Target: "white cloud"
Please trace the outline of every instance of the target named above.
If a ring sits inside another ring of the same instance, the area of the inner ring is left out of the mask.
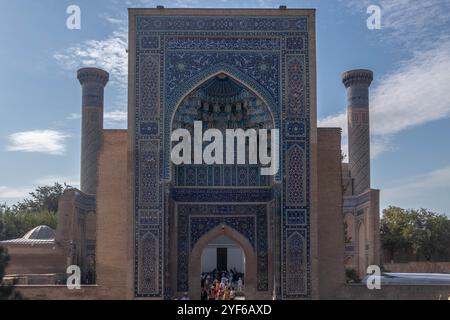
[[[69,120],[76,120],[81,119],[81,114],[76,113],[72,113],[68,115],[66,119]]]
[[[400,181],[396,182],[393,187],[389,187],[384,191],[398,197],[411,196],[419,194],[426,190],[438,188],[446,187],[450,188],[450,166],[442,168],[423,174],[417,175],[413,177]]]
[[[104,127],[107,128],[122,128],[126,129],[127,125],[127,120],[128,120],[126,111],[116,110],[108,112],[104,112]],[[65,118],[68,120],[76,120],[81,121],[81,115],[76,113],[72,113]]]
[[[201,1],[195,0],[175,0],[174,3],[174,7],[188,8],[192,8],[198,6],[200,2]],[[205,6],[208,7],[208,6],[209,5]]]
[[[127,112],[125,111],[115,110],[117,111],[107,112],[104,115],[104,120],[107,122],[126,122],[127,120]]]
[[[343,136],[347,137],[348,133],[347,122],[347,112],[339,114],[325,117],[326,118],[320,119],[318,121],[318,127],[337,127],[342,129],[342,136]]]
[[[105,16],[106,21],[110,22],[109,23],[121,26],[123,26],[124,22],[124,20],[123,19],[107,16]]]
[[[4,186],[0,186],[0,199],[24,198],[28,196],[30,194],[29,193],[33,191],[33,189],[28,187],[18,188]]]
[[[370,144],[371,158],[373,159],[385,152],[398,150],[397,149],[397,148],[391,141],[391,136],[381,135],[372,135],[371,138],[371,146]]]
[[[124,91],[127,87],[128,61],[128,56],[127,52],[128,46],[128,26],[127,19],[123,14],[127,7],[146,7],[154,3],[150,0],[132,0],[123,2],[119,1],[114,1],[117,10],[114,15],[102,14],[101,17],[111,24],[115,29],[105,40],[89,40],[76,44],[65,50],[55,53],[53,56],[59,65],[65,69],[70,71],[74,71],[82,67],[98,67],[104,69],[110,73],[111,82],[119,85]],[[169,5],[173,7],[214,7],[221,6],[205,0],[175,0],[175,2],[163,1],[160,3]],[[258,0],[257,5],[261,7],[265,7],[269,6],[270,1],[266,0]]]
[[[89,40],[71,47],[63,51],[57,53],[53,56],[56,60],[64,69],[72,71],[82,67],[98,67],[110,72],[111,82],[117,84],[122,88],[126,88],[128,68],[128,55],[126,51],[128,47],[127,41],[128,37],[126,27],[121,24],[119,19],[109,18],[109,20],[113,19],[115,25],[119,23],[120,27],[104,40]]]
[[[46,176],[41,178],[34,181],[34,185],[35,184],[39,186],[51,186],[55,184],[57,182],[61,184],[66,184],[73,187],[79,187],[80,183],[78,178],[59,176]]]
[[[383,190],[382,191],[382,198],[384,206],[393,205],[411,207],[423,207],[449,214],[450,212],[445,212],[446,208],[448,211],[448,205],[450,190],[450,165],[433,171],[397,181]],[[433,194],[433,198],[429,196]]]
[[[53,130],[36,130],[32,131],[18,132],[9,136],[9,145],[7,148],[8,151],[31,152],[34,153],[44,153],[54,155],[64,155],[66,148],[65,141],[69,136],[61,132]]]
[[[24,199],[28,198],[30,193],[34,191],[39,186],[52,186],[55,182],[64,183],[72,187],[79,188],[79,180],[78,178],[59,176],[46,176],[39,179],[32,181],[31,186],[22,186],[16,187],[4,186],[0,186],[0,204],[5,203],[11,205],[15,203]]]
[[[122,108],[127,105],[128,57],[127,48],[128,50],[128,40],[127,19],[122,13],[127,11],[124,6],[123,9],[118,16],[112,16],[105,13],[101,14],[101,18],[110,23],[114,30],[106,39],[100,40],[93,39],[74,44],[67,49],[56,52],[53,57],[62,68],[73,73],[78,69],[84,67],[97,67],[105,70],[110,73],[110,83],[117,86],[116,98],[111,107],[116,108]],[[145,0],[140,1],[142,2],[130,1],[127,6],[132,7],[139,3],[146,4]],[[120,2],[115,2],[116,7],[125,5]],[[71,120],[77,119],[73,117]]]
[[[344,161],[348,161],[348,132],[347,117],[347,113],[342,113],[340,114],[326,117],[318,120],[318,127],[337,127],[342,129],[342,144],[341,146],[342,152],[345,156]],[[379,135],[372,135],[371,140],[371,157],[375,158],[387,150],[392,150],[395,148],[391,145],[389,136]]]
[[[450,80],[450,40],[439,43],[439,45],[424,52],[416,53],[414,57],[401,63],[397,69],[380,79],[377,86],[371,88],[371,110],[372,158],[393,147],[390,143],[390,138],[395,134],[406,129],[421,125],[432,121],[450,117],[450,97],[448,93]],[[343,128],[343,138],[347,138],[347,117],[345,112],[319,120],[319,126],[331,126]]]
[[[416,53],[413,58],[405,62],[394,72],[381,79],[380,84],[372,91],[372,109],[373,131],[376,135],[394,134],[404,129],[450,116],[450,97],[448,93],[450,80],[450,39],[436,47],[421,53]]]
[[[396,148],[390,143],[392,136],[406,129],[421,125],[431,121],[446,118],[450,115],[450,96],[448,92],[448,83],[450,83],[450,23],[450,1],[446,0],[425,1],[407,0],[380,0],[375,3],[382,8],[382,31],[372,33],[382,41],[394,41],[400,49],[407,49],[408,58],[403,61],[391,72],[376,80],[371,89],[371,113],[372,157]],[[342,113],[324,118],[319,121],[320,126],[337,126],[343,128],[343,139],[347,139],[346,113]],[[367,15],[366,9],[369,5],[374,4],[373,0],[350,0],[345,2],[351,9],[360,14]]]
[[[347,112],[339,114],[325,117],[326,118],[320,119],[318,121],[318,127],[334,127],[341,128],[342,130],[342,143],[341,145],[342,153],[344,156],[344,161],[348,161],[348,138],[347,140],[348,135],[347,116]]]
[[[450,109],[450,97],[447,93],[447,85],[450,81],[450,40],[444,37],[446,31],[438,28],[450,20],[450,1],[446,0],[425,1],[407,0],[380,0],[376,3],[382,7],[382,23],[384,31],[377,33],[387,39],[413,44],[424,52],[417,53],[410,59],[404,62],[395,70],[377,81],[378,85],[372,88],[371,103],[372,158],[393,147],[390,143],[390,137],[394,134],[406,129],[449,116]],[[120,85],[124,91],[127,84],[127,24],[126,19],[107,16],[103,17],[117,29],[104,40],[89,40],[54,55],[59,64],[72,71],[83,66],[96,66],[111,72],[111,81]],[[343,128],[343,139],[347,136],[346,114],[342,113],[334,116],[330,116],[319,121],[319,126],[336,126]],[[365,9],[374,2],[370,0],[350,0],[345,2],[354,10],[367,16]],[[105,122],[112,124],[126,121],[126,112],[113,111],[105,113]],[[131,7],[149,5],[149,0],[136,0],[125,3]],[[177,2],[175,6],[194,5],[201,2],[194,0]],[[441,44],[437,47],[430,47],[430,43],[436,43],[438,38]],[[266,6],[267,0],[259,0],[258,5]],[[125,104],[125,94],[121,94],[121,104]]]
[[[446,0],[419,1],[415,0],[380,0],[376,1],[370,0],[344,0],[347,5],[356,12],[368,16],[365,11],[369,5],[375,4],[381,7],[382,28],[387,32],[379,32],[378,34],[383,37],[382,40],[393,40],[409,47],[418,46],[422,47],[425,45],[430,46],[445,33],[441,28],[450,21],[450,1]]]

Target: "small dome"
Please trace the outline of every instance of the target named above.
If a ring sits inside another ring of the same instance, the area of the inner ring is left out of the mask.
[[[55,237],[55,230],[47,226],[43,225],[36,227],[25,234],[22,239],[35,240],[53,240]]]

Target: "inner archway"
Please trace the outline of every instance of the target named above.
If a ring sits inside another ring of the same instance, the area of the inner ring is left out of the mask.
[[[222,298],[225,300],[230,300],[230,292],[233,292],[232,296],[235,297],[235,293],[239,296],[245,295],[244,284],[245,286],[245,255],[243,250],[237,242],[225,235],[222,235],[209,242],[203,250],[201,258],[201,286],[202,294],[206,294],[209,300],[212,296],[216,296],[216,300]]]
[[[210,231],[198,240],[193,249],[190,255],[189,264],[189,294],[191,298],[196,300],[200,299],[201,293],[200,277],[202,273],[202,257],[206,249],[211,248],[211,244],[225,240],[234,245],[234,248],[238,248],[241,250],[244,257],[244,270],[243,274],[245,278],[243,280],[245,287],[245,292],[246,298],[251,298],[255,295],[256,281],[256,256],[254,248],[244,236],[232,228],[226,225],[221,225]]]

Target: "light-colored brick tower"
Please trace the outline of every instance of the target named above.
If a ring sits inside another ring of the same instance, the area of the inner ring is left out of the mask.
[[[77,76],[82,88],[82,123],[81,138],[82,142],[81,149],[81,169],[80,190],[87,194],[96,194],[97,178],[97,160],[101,142],[101,138],[103,127],[103,118],[104,88],[109,80],[109,74],[103,70],[95,68],[83,68],[78,71]]]
[[[370,189],[370,141],[369,118],[369,87],[373,79],[373,72],[369,70],[359,69],[345,72],[342,77],[345,86],[347,90],[348,126],[349,169],[353,180],[353,194],[358,195]]]

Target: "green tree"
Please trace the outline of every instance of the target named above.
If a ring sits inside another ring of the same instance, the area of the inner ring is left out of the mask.
[[[416,224],[417,226],[415,234],[412,240],[413,251],[418,259],[423,259],[430,261],[447,260],[450,256],[450,221],[447,216],[434,213],[421,208],[420,210],[416,211],[417,220]]]
[[[46,225],[54,229],[56,228],[57,220],[57,214],[46,211],[26,212],[16,212],[11,210],[7,210],[1,213],[0,226],[0,241],[5,240],[13,239],[22,237],[27,232],[37,226],[42,225]]]
[[[31,198],[22,201],[13,206],[13,210],[22,212],[27,211],[47,211],[52,213],[56,213],[58,209],[58,201],[63,192],[71,187],[65,184],[63,185],[57,182],[52,186],[41,186],[37,187],[35,191],[30,193]]]
[[[380,227],[381,244],[383,249],[388,252],[390,260],[393,260],[400,256],[408,256],[415,260],[440,261],[450,260],[450,221],[448,217],[444,215],[440,215],[425,209],[415,210],[414,209],[408,210],[396,207],[389,207],[383,211],[383,216]]]
[[[10,207],[5,204],[0,206],[0,241],[5,240],[19,238],[23,236],[27,232],[33,228],[40,225],[46,225],[55,229],[56,228],[57,218],[56,214],[58,209],[58,201],[63,192],[71,187],[65,184],[56,183],[52,186],[43,186],[37,187],[35,191],[30,193],[30,198],[22,201]]]
[[[396,207],[389,207],[383,211],[383,217],[380,223],[380,235],[382,248],[386,250],[389,254],[390,259],[395,259],[396,255],[401,252],[406,252],[410,250],[412,246],[409,240],[412,228],[412,216],[404,209]]]

